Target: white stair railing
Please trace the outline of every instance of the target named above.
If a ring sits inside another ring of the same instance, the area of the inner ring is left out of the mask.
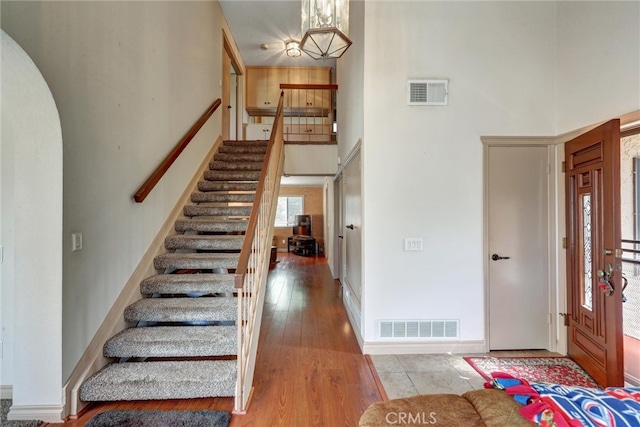
[[[237,357],[238,369],[234,413],[245,413],[250,395],[253,381],[264,298],[268,272],[277,200],[284,161],[283,122],[283,94],[281,94],[270,139],[268,144],[263,168],[256,192],[256,196],[235,275],[235,285],[238,295],[238,352]]]

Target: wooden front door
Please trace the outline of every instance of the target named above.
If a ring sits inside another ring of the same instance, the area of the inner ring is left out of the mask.
[[[624,382],[622,330],[621,260],[615,250],[621,247],[620,212],[620,153],[619,120],[615,119],[568,142],[565,149],[566,171],[567,231],[567,292],[568,354],[578,363],[602,386],[622,386]]]

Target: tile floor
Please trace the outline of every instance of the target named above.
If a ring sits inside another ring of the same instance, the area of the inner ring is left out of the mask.
[[[371,355],[371,358],[389,399],[406,397],[418,394],[451,393],[460,394],[470,390],[483,388],[485,380],[462,358],[468,355],[456,354],[408,354],[404,355]],[[543,351],[493,351],[487,354],[470,354],[467,356],[559,356],[559,354]]]

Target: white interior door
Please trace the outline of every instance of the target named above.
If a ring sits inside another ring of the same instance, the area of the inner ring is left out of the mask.
[[[344,227],[343,200],[342,175],[340,175],[334,183],[334,185],[335,227],[336,239],[334,239],[334,249],[335,253],[334,264],[334,274],[339,279],[341,284],[344,284],[343,264],[344,240]]]
[[[351,318],[355,323],[354,328],[359,334],[361,325],[362,275],[362,212],[361,193],[362,189],[361,182],[361,155],[359,149],[345,167],[342,174],[343,188],[343,194],[344,222],[342,231],[344,238],[344,245],[345,251],[342,257],[344,264],[343,268],[345,293],[345,304]]]
[[[548,271],[548,163],[547,146],[533,146],[507,147],[493,146],[488,148],[488,220],[489,252],[488,269],[489,291],[489,342],[491,350],[522,349],[548,349],[550,344],[549,276]]]
[[[229,117],[230,122],[229,127],[229,140],[235,140],[239,139],[237,129],[237,117],[236,110],[237,112],[238,86],[238,77],[233,67],[231,67],[230,84],[230,100],[229,105],[231,109]]]

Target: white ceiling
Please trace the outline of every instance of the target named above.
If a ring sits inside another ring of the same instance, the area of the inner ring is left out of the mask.
[[[222,9],[243,61],[247,65],[278,66],[310,66],[335,67],[335,60],[325,61],[315,60],[303,53],[301,57],[293,58],[287,56],[284,49],[284,42],[290,39],[300,40],[302,36],[301,31],[301,0],[283,0],[279,1],[263,0],[218,0]],[[289,186],[322,186],[327,177],[321,176],[282,176],[280,185]],[[261,50],[260,44],[267,44],[267,50]]]
[[[321,176],[281,176],[281,186],[322,186],[327,178],[333,179],[333,177]]]
[[[290,39],[294,39],[298,41],[302,38],[301,29],[301,0],[283,0],[279,1],[263,0],[219,0],[219,2],[245,65],[292,66],[328,66],[335,67],[335,60],[323,61],[314,60],[304,53],[299,58],[292,58],[287,56],[284,49],[284,42]],[[267,50],[261,50],[261,43],[268,46]]]

